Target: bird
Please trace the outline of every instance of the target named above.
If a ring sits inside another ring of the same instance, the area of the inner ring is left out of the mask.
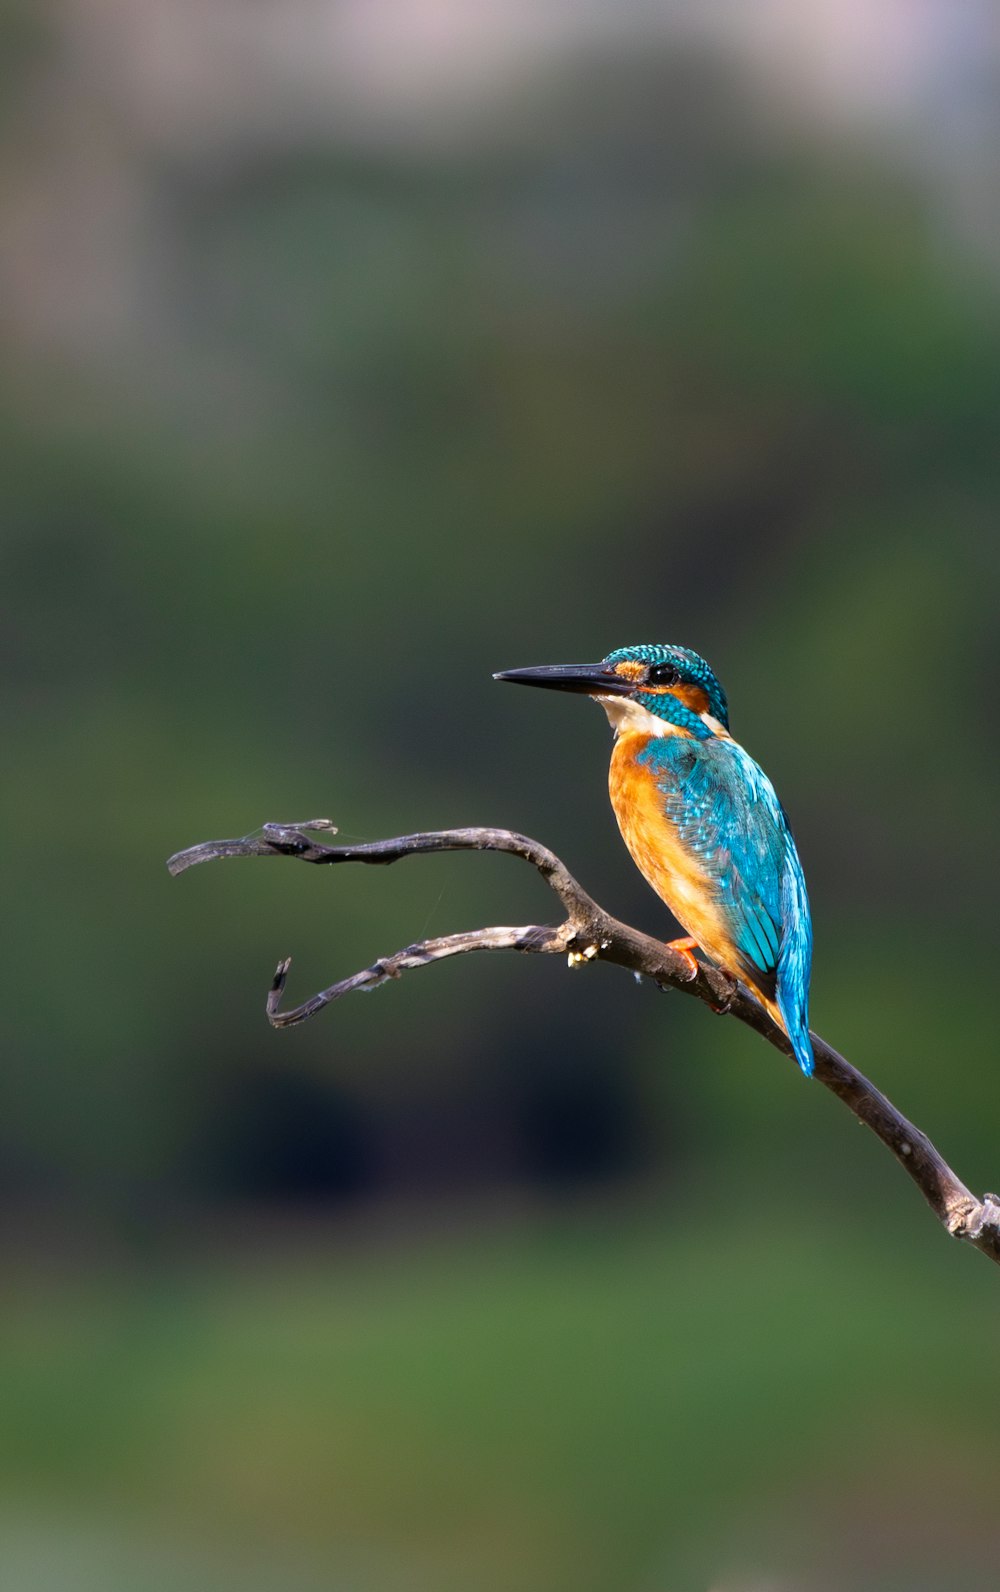
[[[727,697],[711,666],[693,650],[674,644],[639,644],[613,649],[599,664],[542,666],[498,672],[495,680],[589,695],[603,706],[615,734],[609,773],[610,798],[622,836],[638,869],[687,933],[668,946],[688,958],[694,975],[699,965],[692,953],[700,947],[716,965],[745,984],[786,1036],[803,1075],[812,1076],[814,1063],[808,1015],[812,951],[811,916],[804,874],[787,815],[768,776],[730,733]]]

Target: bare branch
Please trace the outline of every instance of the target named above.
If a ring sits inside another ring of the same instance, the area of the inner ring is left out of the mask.
[[[701,964],[693,976],[685,956],[606,913],[582,888],[555,853],[528,837],[504,829],[472,828],[425,832],[362,844],[330,846],[315,837],[337,833],[330,820],[320,819],[297,824],[270,823],[243,839],[212,841],[175,854],[166,865],[174,876],[205,861],[241,856],[285,856],[315,864],[360,863],[385,866],[408,856],[441,851],[468,850],[505,852],[527,861],[541,874],[564,908],[566,918],[557,926],[492,927],[416,942],[325,989],[290,1011],[279,1010],[291,959],[279,962],[265,1006],[272,1026],[280,1028],[303,1022],[348,992],[373,989],[407,971],[453,956],[492,950],[568,955],[571,966],[595,959],[614,963],[656,983],[698,997],[714,1011],[737,1018],[790,1057],[789,1041],[746,988],[720,970]],[[834,1094],[885,1144],[915,1183],[946,1230],[1000,1264],[1000,1199],[988,1193],[981,1201],[963,1184],[924,1133],[907,1120],[869,1080],[814,1033],[815,1077]]]
[[[502,950],[543,953],[566,949],[564,930],[528,926],[520,928],[494,927],[417,942],[386,958],[381,958],[369,967],[330,986],[291,1011],[279,1012],[279,1006],[291,960],[287,958],[278,964],[266,1005],[268,1019],[273,1027],[280,1028],[296,1025],[343,996],[356,990],[373,990],[388,980],[399,978],[403,972],[454,956],[477,951]]]

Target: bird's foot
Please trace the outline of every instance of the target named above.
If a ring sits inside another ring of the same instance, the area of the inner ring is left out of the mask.
[[[698,943],[692,936],[684,936],[666,943],[666,948],[678,954],[687,964],[690,970],[690,978],[694,979],[699,973],[699,964],[692,952],[697,948]]]

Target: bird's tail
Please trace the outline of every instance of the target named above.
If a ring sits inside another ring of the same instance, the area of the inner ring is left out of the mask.
[[[775,1022],[786,1034],[791,1044],[795,1059],[806,1077],[811,1077],[814,1070],[814,1058],[808,1023],[807,1011],[786,1001],[782,1002],[780,992],[778,1000],[762,999],[762,1004]]]

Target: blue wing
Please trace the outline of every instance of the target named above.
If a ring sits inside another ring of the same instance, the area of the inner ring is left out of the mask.
[[[748,982],[777,1003],[802,1072],[812,1074],[813,1059],[808,1027],[808,994],[812,949],[811,919],[803,872],[786,815],[767,776],[737,742],[714,737],[703,740],[666,735],[652,739],[639,758],[648,765],[664,801],[664,813],[685,845],[701,862],[716,892],[715,897]]]

